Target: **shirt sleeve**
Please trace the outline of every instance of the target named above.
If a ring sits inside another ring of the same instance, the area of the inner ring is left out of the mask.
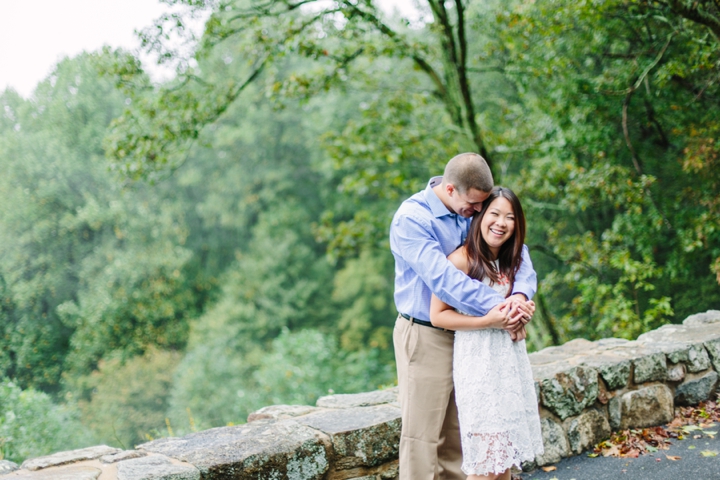
[[[530,258],[528,247],[524,244],[522,252],[522,261],[519,269],[516,275],[514,284],[512,294],[518,293],[522,293],[526,296],[528,300],[531,300],[536,292],[537,288],[537,275],[533,268],[532,262]]]
[[[472,315],[483,316],[494,307],[504,301],[503,297],[488,286],[477,280],[471,278],[454,266],[447,258],[439,242],[432,233],[432,229],[421,220],[410,216],[400,216],[392,234],[395,253],[402,257],[434,294],[444,302],[461,311]]]

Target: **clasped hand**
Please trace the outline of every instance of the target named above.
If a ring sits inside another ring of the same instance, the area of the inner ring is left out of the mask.
[[[524,295],[520,294],[516,294],[508,298],[502,303],[493,308],[487,315],[492,319],[493,327],[503,329],[508,331],[513,341],[519,341],[525,339],[527,335],[525,325],[531,320],[535,310],[535,304],[531,301],[526,301]]]

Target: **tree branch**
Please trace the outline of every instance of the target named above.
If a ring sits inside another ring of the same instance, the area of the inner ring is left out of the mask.
[[[676,32],[673,32],[668,35],[667,41],[653,62],[646,67],[646,68],[641,74],[633,85],[627,89],[623,91],[618,92],[614,92],[614,94],[626,95],[631,94],[640,87],[645,78],[649,73],[659,62],[662,58]]]
[[[684,0],[669,0],[668,4],[674,12],[691,21],[707,26],[716,36],[716,40],[720,41],[720,18],[708,12],[701,10],[700,7],[706,2],[696,1],[689,5]],[[719,1],[715,0],[715,5],[718,5]]]
[[[359,16],[370,23],[374,26],[394,43],[415,62],[420,69],[428,75],[436,90],[439,97],[444,100],[448,98],[448,93],[445,85],[440,76],[430,64],[404,41],[396,32],[386,25],[376,16],[359,8],[351,2],[344,2],[344,4]]]
[[[460,50],[459,63],[462,67],[464,72],[467,61],[467,44],[465,31],[464,16],[464,6],[461,0],[456,0],[455,3],[457,12],[458,22],[457,28],[458,34],[458,43]]]
[[[625,141],[627,146],[630,151],[632,160],[634,167],[638,174],[642,175],[642,170],[638,160],[629,135],[628,122],[628,107],[632,96],[635,90],[631,90],[626,96],[623,102],[622,113],[622,124],[624,135]]]

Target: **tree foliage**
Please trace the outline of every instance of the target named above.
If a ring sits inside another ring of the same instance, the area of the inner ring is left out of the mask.
[[[713,132],[717,131],[717,111],[707,106],[717,98],[718,40],[702,25],[677,12],[677,2],[620,1],[603,3],[558,1],[520,7],[505,15],[508,39],[522,45],[513,57],[511,73],[527,93],[528,102],[554,120],[548,135],[548,150],[523,171],[524,191],[548,222],[543,249],[567,267],[553,271],[542,284],[562,306],[564,327],[575,335],[619,335],[632,338],[673,318],[682,319],[695,311],[715,306],[720,299],[711,265],[718,254],[717,209],[718,181],[711,169],[715,162]],[[589,326],[577,320],[590,318]]]
[[[0,383],[0,459],[21,462],[27,458],[45,455],[61,450],[84,447],[94,441],[91,432],[80,423],[80,411],[74,404],[56,405],[49,395],[31,388],[24,390],[12,381],[4,379]]]
[[[186,2],[179,0],[172,3],[211,13],[193,62],[185,60],[176,81],[150,96],[159,101],[169,92],[188,101],[175,104],[177,119],[204,110],[193,101],[195,89],[208,88],[222,97],[223,82],[260,87],[270,101],[283,106],[296,99],[330,99],[360,110],[324,133],[324,148],[342,195],[324,213],[315,235],[328,244],[332,255],[356,256],[366,248],[382,248],[388,219],[400,199],[415,190],[456,151],[469,148],[482,152],[490,161],[497,178],[521,190],[529,206],[539,268],[547,274],[540,294],[548,308],[538,316],[543,338],[559,341],[574,336],[619,335],[629,337],[718,302],[717,207],[717,178],[714,172],[716,111],[706,106],[716,97],[718,40],[714,30],[719,10],[713,2],[622,0],[599,2],[422,2],[414,19],[391,17],[371,2]],[[146,45],[167,59],[182,60],[166,48],[167,17],[143,34]],[[163,167],[142,149],[120,150],[112,144],[109,151],[118,165],[128,165],[125,154],[151,172]],[[132,106],[113,127],[114,137],[133,143],[137,135],[123,127],[123,119],[153,119],[154,113]],[[169,149],[195,137],[178,133],[170,143],[155,142],[170,162]],[[228,105],[242,105],[242,100],[227,97],[214,110],[219,117]],[[190,122],[196,130],[216,120],[215,114]],[[241,67],[224,68],[217,56]],[[175,28],[184,29],[182,18],[173,17]],[[700,307],[691,291],[703,291]]]

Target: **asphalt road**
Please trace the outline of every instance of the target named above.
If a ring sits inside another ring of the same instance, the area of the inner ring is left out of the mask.
[[[637,458],[596,457],[591,459],[586,452],[578,456],[566,458],[556,464],[557,471],[545,472],[538,468],[535,472],[523,473],[520,478],[524,480],[615,480],[619,479],[638,480],[681,480],[685,479],[710,480],[720,480],[720,434],[713,439],[707,436],[697,439],[687,438],[683,440],[673,439],[669,450],[660,450],[656,453],[643,455]],[[704,456],[701,452],[715,452],[718,456]],[[678,460],[669,460],[665,455],[682,457]]]

